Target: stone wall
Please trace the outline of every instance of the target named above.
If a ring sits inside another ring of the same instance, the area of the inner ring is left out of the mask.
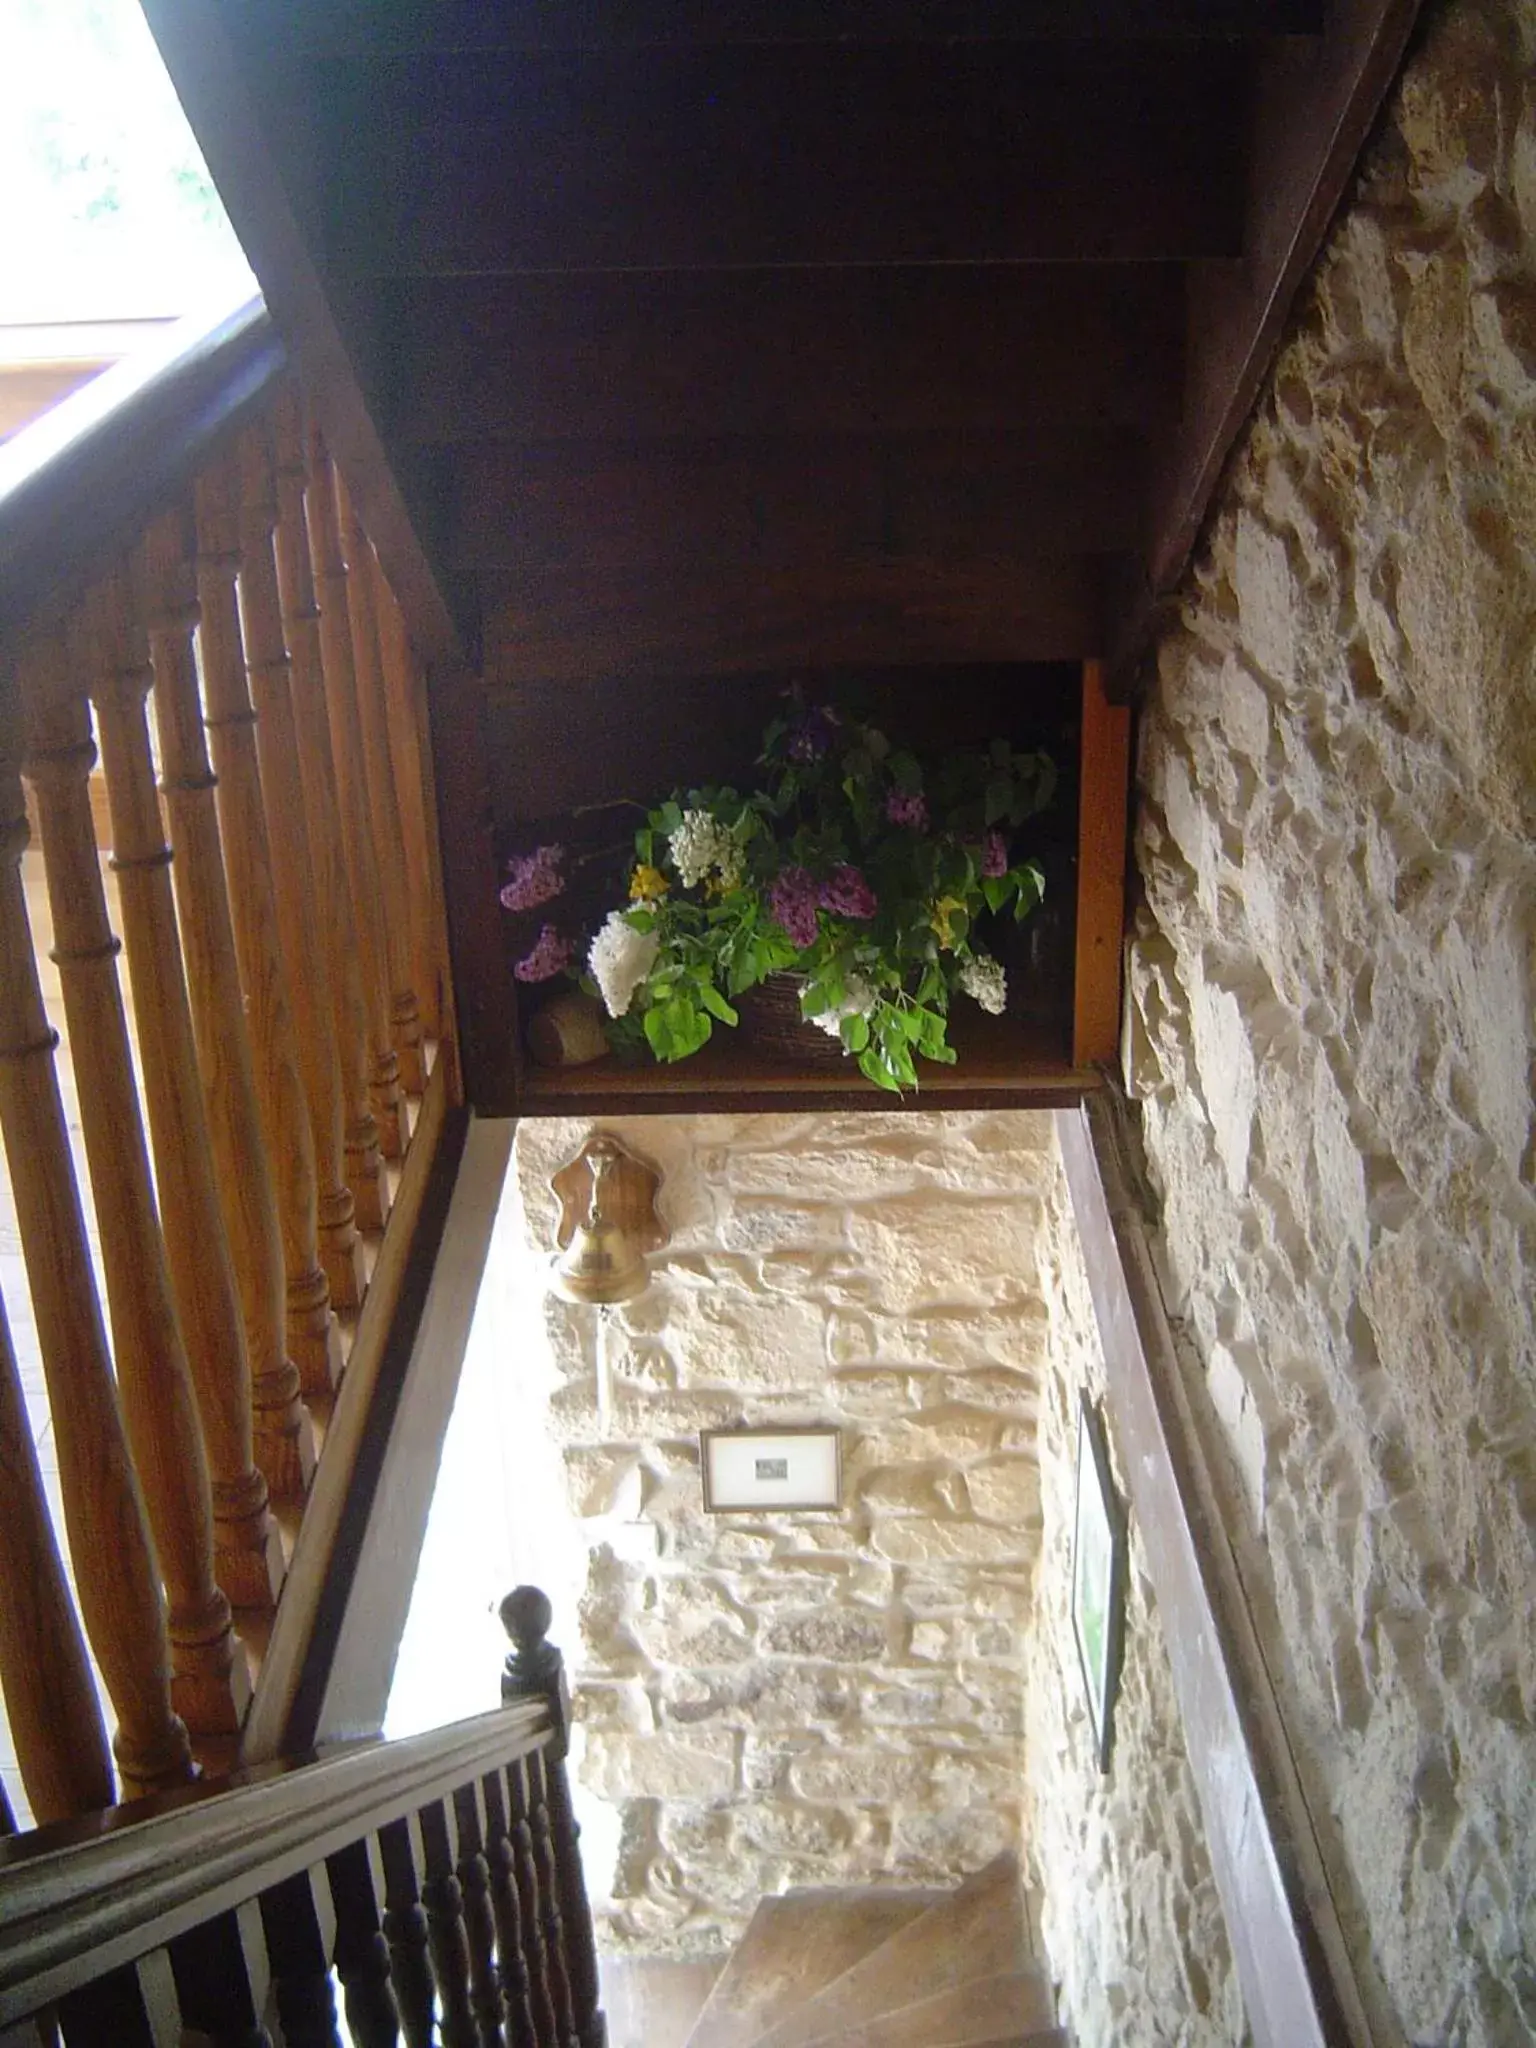
[[[1047,1116],[876,1114],[605,1120],[665,1172],[662,1204],[674,1234],[645,1297],[611,1314],[606,1373],[595,1356],[595,1312],[548,1302],[548,1337],[563,1378],[550,1410],[590,1552],[577,1692],[587,1787],[620,1806],[622,1834],[603,1944],[658,1953],[714,1949],[734,1940],[761,1895],[794,1884],[949,1881],[1017,1841],[1023,1762],[1021,1640],[1040,1525],[1035,1420],[1048,1324],[1034,1252],[1043,1203],[1060,1176]],[[698,1429],[739,1422],[836,1421],[844,1430],[845,1505],[842,1514],[707,1517],[701,1510]],[[554,1213],[545,1183],[587,1132],[576,1122],[522,1122],[516,1171],[535,1242],[550,1243]]]
[[[1536,1235],[1531,1105],[1536,796],[1536,9],[1529,0],[1470,0],[1432,12],[1359,189],[1304,300],[1161,654],[1141,736],[1139,859],[1146,895],[1132,945],[1129,1070],[1161,1199],[1169,1292],[1224,1458],[1233,1526],[1349,1931],[1383,2038],[1504,2048],[1536,2038],[1536,1364],[1530,1279]]]
[[[1058,1988],[1060,2014],[1078,2048],[1233,2048],[1249,2038],[1184,1744],[1161,1622],[1145,1576],[1139,1528],[1130,1519],[1123,1669],[1114,1713],[1111,1770],[1101,1775],[1070,1616],[1078,1413],[1082,1392],[1103,1409],[1104,1367],[1081,1248],[1063,1177],[1045,1203],[1038,1256],[1050,1316],[1047,1372],[1041,1388],[1039,1439],[1043,1520],[1032,1616],[1025,1639],[1027,1768],[1024,1833],[1043,1898],[1043,1930]],[[1106,1432],[1120,1498],[1126,1500],[1123,1464],[1111,1427]]]

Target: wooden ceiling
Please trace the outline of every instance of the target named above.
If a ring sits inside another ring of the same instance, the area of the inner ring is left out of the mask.
[[[1414,0],[500,0],[149,0],[148,11],[275,315],[305,368],[429,656],[468,645],[492,682],[597,686],[615,677],[744,673],[793,664],[1032,661],[1108,653],[1127,687],[1156,612],[1184,565],[1215,479],[1408,34]]]

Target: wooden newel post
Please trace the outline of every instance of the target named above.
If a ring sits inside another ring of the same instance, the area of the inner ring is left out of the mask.
[[[553,1611],[547,1596],[536,1587],[524,1586],[515,1589],[500,1603],[500,1616],[514,1647],[505,1661],[501,1684],[503,1703],[540,1698],[547,1702],[555,1739],[542,1752],[544,1803],[554,1867],[555,1893],[545,1927],[558,1932],[564,1973],[569,1990],[572,2048],[606,2048],[606,2023],[601,2008],[595,1936],[580,1857],[578,1833],[565,1769],[572,1715],[562,1653],[546,1639]]]

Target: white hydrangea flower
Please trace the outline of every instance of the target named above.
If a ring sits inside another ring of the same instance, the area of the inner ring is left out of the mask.
[[[988,1013],[996,1015],[1004,1011],[1006,1000],[1006,972],[999,962],[984,954],[978,954],[962,962],[959,972],[959,980],[962,990],[973,998]]]
[[[743,869],[742,848],[734,832],[706,811],[692,810],[683,813],[681,825],[669,837],[669,856],[684,887],[696,887],[712,873],[718,875],[722,888],[729,891],[740,885]]]
[[[850,1016],[870,1016],[877,1000],[875,987],[862,976],[851,974],[845,977],[845,998],[839,1005],[810,1017],[806,1020],[833,1037],[841,1037],[841,1020]]]
[[[654,967],[661,941],[656,931],[642,932],[629,923],[623,911],[612,911],[592,942],[589,954],[589,968],[598,983],[608,1015],[617,1018],[626,1015],[635,991]]]

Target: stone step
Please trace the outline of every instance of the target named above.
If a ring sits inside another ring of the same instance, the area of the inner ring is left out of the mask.
[[[985,2048],[999,2040],[1037,2042],[1054,2031],[1055,2013],[1050,1988],[1037,1971],[1030,1969],[976,1978],[868,2022],[819,2038],[815,2048],[820,2048],[902,2048]]]
[[[775,2020],[750,2048],[806,2048],[978,1978],[1025,1970],[1029,1965],[1029,1943],[1016,1858],[1005,1853],[894,1934],[798,2010]]]
[[[902,1928],[951,1895],[944,1891],[926,1890],[800,1888],[761,1901],[748,1928],[705,2003],[687,2043],[687,2048],[749,2048],[767,2023],[778,2024]]]

